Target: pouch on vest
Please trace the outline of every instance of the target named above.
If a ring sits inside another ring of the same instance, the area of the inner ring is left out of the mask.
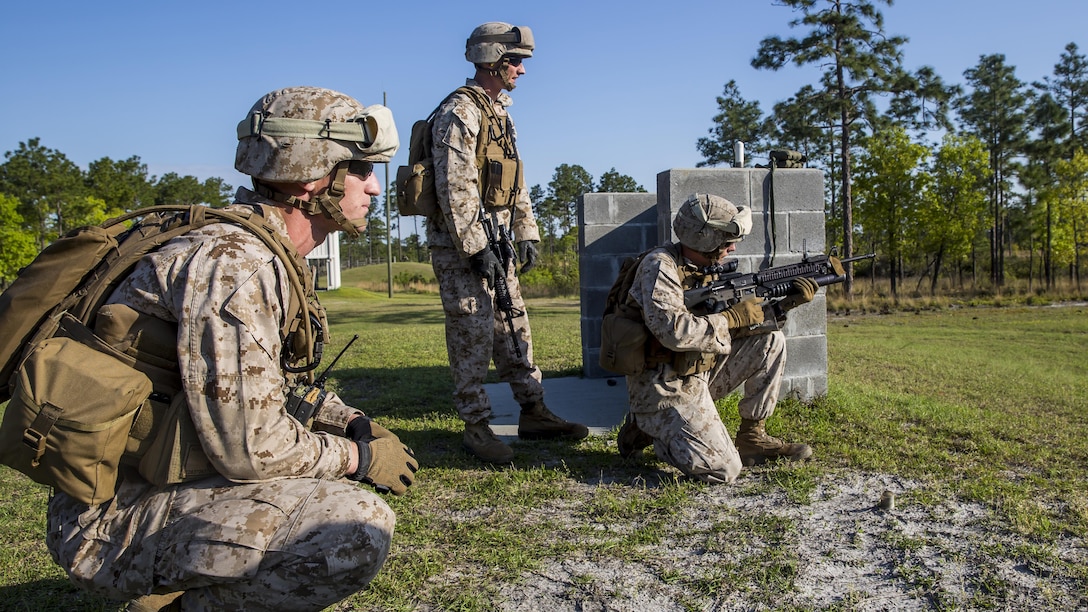
[[[144,457],[170,414],[171,403],[178,395],[184,398],[177,361],[177,326],[173,323],[143,314],[124,304],[108,304],[99,309],[95,321],[94,333],[113,348],[136,360],[133,367],[144,374],[151,380],[153,389],[148,401],[148,409],[141,410],[128,434],[128,440],[122,464],[135,466],[145,461]]]
[[[677,376],[690,376],[711,370],[716,362],[718,355],[711,353],[703,353],[695,351],[686,351],[684,352],[674,352],[671,366]]]
[[[162,416],[162,425],[156,427],[156,435],[149,443],[146,451],[139,460],[138,471],[143,478],[157,486],[163,486],[211,476],[217,473],[204,453],[190,415],[187,399],[184,393],[178,393],[173,399]]]
[[[518,186],[518,159],[486,159],[485,163],[481,164],[484,170],[481,185],[486,186],[483,196],[483,206],[488,207],[507,207],[513,205]]]
[[[136,466],[141,476],[156,486],[163,486],[210,476],[214,471],[201,446],[189,412],[186,396],[182,389],[177,360],[177,325],[142,313],[124,304],[108,304],[99,309],[95,322],[95,333],[116,349],[135,359],[134,367],[148,376],[153,386],[148,409],[142,410],[128,435],[128,446],[121,463]]]
[[[152,385],[147,376],[132,367],[131,360],[96,337],[75,318],[64,314],[57,335],[38,343],[22,362],[13,379],[12,396],[0,425],[0,460],[38,482],[61,490],[80,502],[95,505],[112,498],[115,493],[118,466],[127,446],[129,432],[152,392]]]

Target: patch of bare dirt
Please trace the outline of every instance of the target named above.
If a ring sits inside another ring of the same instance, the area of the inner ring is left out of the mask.
[[[732,548],[709,550],[700,537],[668,537],[643,551],[653,562],[631,562],[605,555],[550,561],[534,572],[526,572],[518,584],[502,585],[495,609],[520,612],[544,610],[559,612],[678,610],[855,610],[908,612],[924,610],[1088,610],[1083,583],[1052,565],[1088,563],[1088,550],[1080,539],[1043,544],[1026,542],[995,520],[992,513],[981,504],[935,501],[925,484],[889,475],[843,473],[823,481],[805,504],[792,501],[782,492],[747,494],[744,486],[709,487],[682,510],[671,533],[690,534],[719,525],[723,516],[779,518],[789,529],[783,540],[794,560],[790,592],[769,592],[757,581],[732,585],[730,591],[706,594],[691,588],[692,581],[720,576],[723,567],[753,558],[768,544],[759,538],[731,538]],[[884,510],[878,505],[885,490],[895,494],[894,507]],[[1025,546],[1033,547],[1033,554],[1024,554]]]

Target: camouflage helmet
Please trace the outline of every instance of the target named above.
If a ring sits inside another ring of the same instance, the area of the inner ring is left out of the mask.
[[[381,163],[389,161],[399,148],[399,141],[392,115],[388,108],[380,105],[365,107],[350,96],[331,90],[313,87],[292,87],[270,92],[257,101],[237,127],[238,144],[235,165],[237,170],[258,180],[273,182],[309,182],[326,176],[341,162],[355,160]]]
[[[749,208],[737,206],[723,197],[697,193],[690,196],[681,206],[673,221],[673,231],[681,244],[701,253],[710,253],[732,242],[737,242],[750,232],[752,227],[751,212]]]
[[[505,56],[532,57],[534,46],[533,36],[530,28],[523,26],[516,26],[503,22],[487,22],[475,28],[466,42],[465,58],[473,64],[492,64],[499,61]]]

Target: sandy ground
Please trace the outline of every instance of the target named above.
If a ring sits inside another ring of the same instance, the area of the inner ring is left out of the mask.
[[[1081,565],[1088,563],[1088,550],[1082,540],[1060,541],[1056,544],[1033,544],[1046,554],[1021,555],[1025,540],[999,525],[985,507],[971,503],[934,502],[923,484],[888,475],[843,472],[819,485],[808,503],[791,502],[783,493],[745,493],[744,487],[707,487],[676,519],[672,533],[701,533],[727,516],[772,518],[789,527],[783,542],[794,550],[795,572],[789,592],[769,593],[755,581],[731,591],[713,594],[697,593],[683,580],[661,579],[671,571],[694,577],[719,576],[724,565],[740,563],[769,544],[758,538],[730,538],[733,548],[715,546],[713,553],[695,537],[666,538],[645,551],[653,561],[633,563],[607,556],[573,558],[545,563],[540,569],[523,574],[521,582],[502,586],[495,609],[519,612],[697,610],[728,611],[767,610],[854,610],[903,612],[921,610],[1088,610],[1088,596],[1072,576],[1035,559],[1048,558]],[[895,494],[894,506],[886,511],[878,506],[885,490]],[[563,515],[563,508],[541,508],[536,512]]]

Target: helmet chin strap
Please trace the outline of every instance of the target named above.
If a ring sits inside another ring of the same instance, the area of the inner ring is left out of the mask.
[[[505,90],[509,91],[513,91],[516,86],[514,80],[510,78],[508,68],[510,65],[508,58],[504,57],[500,60],[485,68],[491,76],[499,79],[502,83]]]
[[[298,208],[311,215],[322,215],[333,220],[352,238],[356,238],[365,230],[367,223],[365,218],[354,222],[346,218],[339,204],[345,196],[345,183],[349,166],[347,162],[343,162],[334,169],[333,179],[329,187],[324,192],[312,196],[310,200],[302,200],[297,197],[279,192],[268,185],[254,180],[254,189],[257,194],[272,200],[293,207]]]

